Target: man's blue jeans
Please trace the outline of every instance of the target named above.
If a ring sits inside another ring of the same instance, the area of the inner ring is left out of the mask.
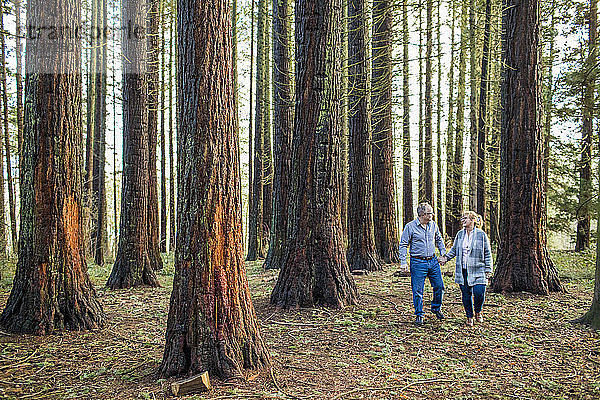
[[[413,298],[413,303],[415,310],[415,315],[420,316],[424,316],[423,307],[423,296],[425,280],[428,276],[433,289],[433,299],[431,303],[431,308],[432,312],[439,311],[441,307],[444,289],[444,286],[439,263],[435,256],[430,260],[423,260],[411,258],[410,268],[411,276],[411,282]]]
[[[486,289],[486,285],[482,284],[477,284],[470,287],[467,283],[467,270],[463,268],[463,279],[464,285],[459,285],[462,293],[462,301],[466,314],[466,318],[474,318],[473,310],[476,313],[480,313],[484,302]]]

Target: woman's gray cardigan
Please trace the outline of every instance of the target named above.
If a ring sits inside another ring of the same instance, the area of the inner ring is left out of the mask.
[[[478,284],[487,284],[486,273],[492,273],[493,263],[490,242],[485,232],[478,228],[474,228],[472,246],[467,262],[467,283],[469,287]],[[456,235],[452,249],[446,255],[449,260],[456,256],[455,282],[464,286],[462,270],[462,265],[463,249],[462,244],[466,230],[463,227]]]

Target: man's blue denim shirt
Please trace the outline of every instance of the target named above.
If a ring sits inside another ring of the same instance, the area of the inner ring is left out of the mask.
[[[431,257],[435,255],[435,246],[436,244],[442,256],[446,254],[445,245],[438,227],[435,221],[431,220],[425,228],[420,224],[418,218],[406,224],[402,233],[399,248],[399,255],[401,265],[407,264],[407,250],[410,245],[410,256],[423,257]]]

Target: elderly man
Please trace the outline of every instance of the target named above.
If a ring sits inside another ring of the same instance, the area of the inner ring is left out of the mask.
[[[423,295],[425,280],[428,276],[433,289],[433,299],[431,303],[431,311],[440,321],[445,318],[441,310],[442,299],[444,290],[444,286],[439,262],[435,255],[435,246],[436,244],[442,257],[446,255],[445,246],[437,224],[433,220],[434,215],[432,206],[427,203],[420,203],[417,209],[418,218],[410,222],[404,227],[399,246],[399,255],[402,269],[408,272],[407,255],[407,250],[410,246],[410,268],[412,292],[416,318],[415,325],[420,326],[424,324]]]

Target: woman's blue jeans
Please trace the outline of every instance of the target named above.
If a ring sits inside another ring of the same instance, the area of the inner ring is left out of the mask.
[[[467,269],[462,269],[464,285],[459,285],[462,293],[462,300],[463,306],[465,310],[467,318],[473,318],[474,312],[479,313],[481,312],[485,297],[486,285],[484,284],[478,284],[471,286],[468,285],[467,276]]]
[[[425,280],[428,276],[433,289],[433,298],[431,304],[431,308],[432,312],[439,311],[441,307],[444,289],[444,286],[439,263],[437,257],[434,257],[430,260],[423,260],[415,258],[411,258],[410,266],[412,291],[413,297],[413,303],[415,311],[415,315],[420,316],[424,316],[423,307],[423,296]]]

